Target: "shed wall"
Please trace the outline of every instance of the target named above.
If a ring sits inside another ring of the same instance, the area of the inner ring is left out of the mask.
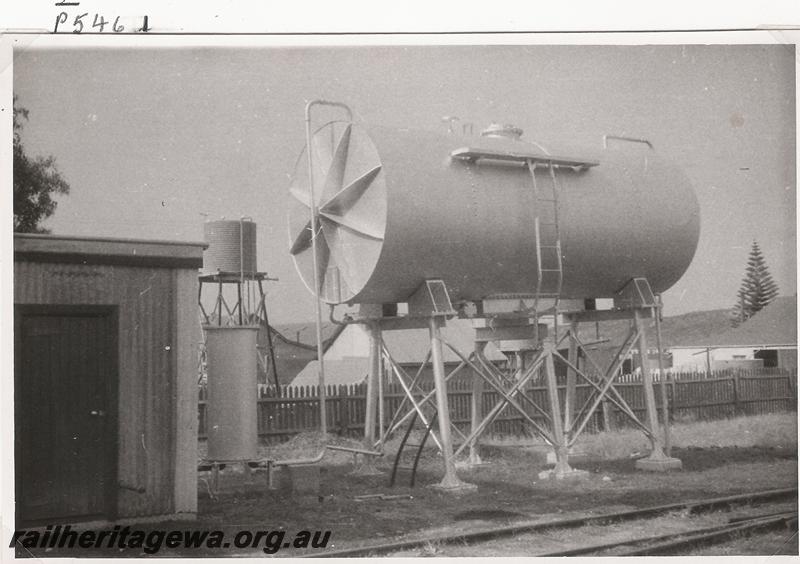
[[[162,515],[196,511],[196,388],[190,384],[195,372],[197,338],[192,331],[199,330],[194,313],[197,287],[196,272],[186,269],[26,262],[15,262],[14,304],[112,305],[118,308],[119,410],[118,476],[118,518]],[[144,493],[132,491],[144,487]]]

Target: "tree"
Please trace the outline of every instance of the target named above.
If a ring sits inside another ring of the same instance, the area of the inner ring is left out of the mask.
[[[731,312],[732,323],[734,327],[747,320],[771,302],[779,293],[779,288],[772,278],[762,253],[757,242],[753,240],[744,277],[737,295],[738,300]]]
[[[22,121],[28,119],[28,109],[17,107],[15,95],[13,111],[13,196],[14,232],[47,233],[48,229],[41,228],[40,223],[54,213],[57,203],[52,197],[56,194],[68,194],[70,188],[68,183],[63,179],[58,170],[53,156],[37,156],[32,158],[27,155],[21,140]]]

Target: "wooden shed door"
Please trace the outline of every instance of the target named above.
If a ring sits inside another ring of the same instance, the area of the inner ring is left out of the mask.
[[[22,522],[68,520],[111,516],[113,506],[116,439],[112,436],[116,397],[112,397],[116,379],[115,353],[116,329],[112,322],[114,318],[108,310],[88,310],[78,313],[20,313],[17,317],[17,356],[15,364],[16,398],[15,404],[16,442],[17,505],[18,515]]]

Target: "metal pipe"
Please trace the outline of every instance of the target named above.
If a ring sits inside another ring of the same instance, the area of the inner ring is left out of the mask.
[[[610,134],[603,135],[603,145],[604,149],[608,147],[607,141],[610,139],[626,141],[639,143],[646,144],[652,150],[654,145],[648,140],[643,138],[639,138],[627,136],[614,135]]]
[[[313,157],[311,119],[311,108],[316,105],[324,105],[342,107],[348,112],[348,120],[352,121],[352,113],[348,107],[341,103],[322,100],[313,100],[306,105],[305,112],[305,120],[310,197],[311,219],[311,240],[313,269],[313,277],[315,300],[316,337],[317,341],[317,357],[319,369],[318,392],[320,407],[320,432],[324,438],[327,434],[327,417],[324,363],[324,348],[322,339],[321,293],[319,284],[317,240],[318,236],[318,209],[315,191],[313,173]]]
[[[374,446],[375,437],[377,382],[379,376],[381,356],[380,331],[377,322],[371,322],[366,325],[369,333],[369,362],[370,366],[367,381],[365,415],[364,445],[370,447]]]
[[[325,445],[316,457],[303,459],[289,459],[285,460],[271,461],[272,466],[293,466],[308,465],[317,463],[321,461],[324,456],[326,450],[329,446]]]
[[[381,356],[380,363],[380,370],[378,376],[378,432],[380,450],[383,451],[384,445],[384,399],[383,381],[384,377],[383,352],[379,351]]]
[[[330,450],[335,450],[340,451],[349,452],[371,456],[383,456],[382,452],[373,451],[365,449],[361,449],[357,448],[340,446],[331,445],[327,445],[326,448]]]

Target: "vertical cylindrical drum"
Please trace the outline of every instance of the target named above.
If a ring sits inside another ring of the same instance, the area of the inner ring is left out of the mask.
[[[204,252],[203,261],[203,273],[208,274],[224,273],[235,274],[253,274],[257,273],[256,254],[256,223],[251,220],[227,220],[209,221],[204,224],[204,232],[205,240],[209,246]]]
[[[256,342],[258,326],[205,326],[208,382],[207,427],[208,460],[226,461],[251,460],[257,458],[257,367]]]

